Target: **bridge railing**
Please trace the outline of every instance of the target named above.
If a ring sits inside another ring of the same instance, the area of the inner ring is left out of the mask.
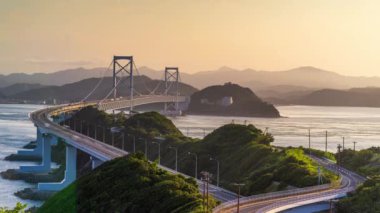
[[[240,198],[240,205],[242,205],[256,201],[260,201],[270,199],[285,197],[290,196],[294,196],[298,194],[302,194],[314,192],[323,191],[328,189],[332,187],[332,185],[330,184],[325,184],[323,185],[313,186],[295,189],[268,193],[263,194],[253,195],[242,198]],[[237,204],[237,200],[238,199],[223,203],[215,208],[213,210],[214,213],[220,212],[223,210],[235,207]]]

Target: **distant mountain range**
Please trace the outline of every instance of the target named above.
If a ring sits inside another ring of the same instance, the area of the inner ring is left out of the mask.
[[[292,99],[282,100],[283,104],[311,105],[322,106],[344,106],[367,107],[380,107],[380,88],[355,88],[347,90],[343,90],[325,89],[316,91],[297,98]]]
[[[182,82],[189,84],[199,89],[212,85],[221,84],[228,82],[236,83],[250,88],[261,97],[266,98],[278,98],[293,92],[309,92],[321,89],[345,89],[363,87],[380,87],[380,77],[358,77],[346,76],[313,67],[301,67],[284,71],[259,71],[251,69],[239,70],[227,67],[222,67],[216,70],[206,71],[190,74],[180,71]],[[7,75],[0,75],[0,87],[5,87],[17,83],[23,83],[59,86],[90,78],[97,78],[103,76],[112,76],[112,71],[105,72],[106,68],[98,68],[90,69],[78,68],[49,73],[42,73],[30,74],[18,73]],[[145,75],[152,79],[163,79],[163,71],[154,70],[147,67],[138,68],[139,74]]]
[[[346,76],[313,67],[301,67],[284,71],[259,71],[251,69],[239,70],[227,67],[222,67],[216,70],[206,71],[190,74],[180,71],[181,81],[198,89],[202,89],[208,86],[232,82],[252,89],[259,97],[268,102],[278,104],[314,104],[311,98],[321,98],[322,94],[324,95],[341,92],[345,94],[353,92],[349,88],[366,88],[362,90],[368,90],[368,87],[380,87],[380,77],[358,77]],[[70,98],[77,100],[80,95],[84,94],[94,86],[95,82],[84,81],[86,79],[97,78],[104,76],[108,77],[112,75],[112,71],[104,68],[96,68],[90,69],[78,68],[49,73],[40,73],[30,74],[18,73],[7,75],[0,75],[0,97],[5,96],[19,98],[36,97],[33,93],[44,94],[44,97],[53,97],[58,94],[64,94],[64,91],[58,92],[60,86],[66,85],[61,90],[66,90],[66,87],[75,88],[76,82],[82,81],[80,84],[87,84],[82,88],[75,90],[78,95],[78,97]],[[141,67],[134,72],[136,74],[149,76],[150,79],[163,79],[164,72],[146,67]],[[109,78],[102,87],[111,87],[112,84]],[[38,90],[41,87],[47,85],[52,86],[48,91],[44,89]],[[69,96],[74,94],[67,94],[67,97],[59,97],[65,100],[70,100]]]
[[[3,88],[0,88],[0,94],[3,94],[3,98],[4,98],[12,102],[36,102],[45,101],[48,103],[52,103],[54,99],[58,103],[63,103],[80,101],[88,95],[96,87],[97,89],[85,100],[101,100],[108,96],[109,98],[113,97],[111,90],[112,90],[112,77],[106,77],[102,80],[99,78],[91,78],[60,86],[45,86],[30,84],[18,84]],[[163,81],[157,80],[153,80],[145,76],[139,76],[134,79],[135,90],[135,95],[140,94],[146,95],[153,91],[157,94],[162,94],[164,91],[164,85]],[[118,97],[124,97],[129,96],[129,86],[128,81],[123,81],[118,85],[118,89],[117,91]],[[191,96],[197,89],[189,85],[180,82],[179,88],[180,94]],[[20,90],[16,93],[10,93],[9,90],[16,87],[19,88],[24,88],[24,90]],[[173,86],[168,90],[168,94],[175,94]]]

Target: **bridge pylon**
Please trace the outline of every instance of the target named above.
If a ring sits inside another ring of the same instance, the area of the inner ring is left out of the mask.
[[[164,110],[165,114],[169,114],[169,112],[173,112],[174,110],[174,113],[178,114],[179,110],[178,98],[179,94],[179,71],[178,67],[165,67],[165,88],[164,95],[170,95],[169,92],[174,83],[175,97],[175,98],[174,102],[165,102],[165,105]]]
[[[113,59],[113,97],[115,101],[117,98],[118,75],[122,73],[123,72],[127,73],[127,74],[129,78],[130,100],[131,101],[130,110],[131,112],[133,109],[133,94],[134,90],[133,81],[133,56],[114,56]]]

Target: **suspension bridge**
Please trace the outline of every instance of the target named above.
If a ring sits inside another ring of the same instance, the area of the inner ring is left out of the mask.
[[[42,156],[42,161],[40,165],[32,166],[21,166],[19,170],[25,173],[46,173],[51,171],[51,147],[57,144],[58,140],[64,141],[66,148],[66,169],[64,178],[61,182],[55,183],[38,183],[38,190],[45,191],[60,191],[74,181],[77,177],[77,150],[81,150],[91,156],[92,170],[104,162],[119,157],[125,156],[129,154],[127,151],[100,141],[61,125],[60,123],[71,117],[74,113],[83,108],[89,106],[94,106],[101,110],[128,110],[133,113],[134,107],[154,103],[164,103],[164,113],[175,114],[179,114],[179,104],[189,102],[189,97],[184,96],[179,93],[179,85],[180,79],[178,67],[166,67],[164,75],[164,80],[159,82],[158,85],[164,83],[164,90],[161,94],[157,94],[158,84],[153,90],[149,90],[149,94],[144,94],[136,90],[134,86],[134,76],[138,71],[132,56],[114,56],[110,66],[112,65],[113,83],[112,88],[106,96],[101,100],[89,100],[103,80],[104,75],[86,97],[80,102],[50,107],[33,112],[29,115],[31,120],[37,128],[37,147],[33,150],[21,150],[17,153],[21,155],[38,156]],[[331,197],[339,197],[355,189],[358,184],[363,181],[363,178],[349,171],[345,172],[347,173],[342,172],[343,180],[343,184],[337,188],[325,185],[271,194],[264,194],[241,198],[243,212],[277,212],[276,209],[282,210],[307,203],[331,199]],[[210,184],[210,192],[216,199],[225,202],[214,210],[216,212],[235,212],[235,208],[239,206],[239,198],[235,193],[219,187]],[[118,86],[126,80],[128,83],[129,96],[125,97],[118,96]],[[161,168],[173,173],[179,172],[160,165]],[[328,167],[332,165],[321,161],[322,166]],[[200,187],[203,181],[197,179],[196,179]]]

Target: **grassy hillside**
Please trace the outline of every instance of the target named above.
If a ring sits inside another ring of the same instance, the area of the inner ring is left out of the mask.
[[[341,161],[343,166],[351,170],[355,171],[364,176],[372,176],[380,174],[380,147],[373,147],[371,148],[370,148],[354,152],[353,150],[349,149],[344,150],[341,154]]]
[[[222,186],[235,191],[231,183],[238,182],[245,182],[246,186],[242,189],[244,194],[256,194],[271,191],[281,190],[289,186],[303,187],[317,184],[317,165],[308,158],[300,148],[280,148],[271,146],[270,143],[274,140],[272,136],[263,132],[252,125],[247,125],[228,124],[217,129],[202,140],[185,137],[174,125],[170,120],[155,112],[144,113],[135,115],[127,120],[121,113],[114,118],[110,115],[92,108],[86,108],[77,113],[70,121],[71,128],[76,118],[78,131],[79,120],[85,120],[83,132],[87,132],[88,124],[90,122],[89,130],[90,136],[94,136],[94,124],[103,124],[106,129],[115,126],[122,127],[121,132],[114,135],[114,144],[119,147],[123,147],[120,135],[124,133],[125,141],[124,148],[128,151],[133,151],[133,136],[136,142],[136,151],[145,152],[145,138],[147,142],[147,155],[150,160],[158,160],[158,145],[151,142],[162,136],[166,140],[161,143],[161,163],[173,169],[175,164],[174,151],[169,146],[176,147],[178,151],[178,167],[181,172],[194,176],[195,164],[194,156],[187,152],[197,153],[198,159],[198,178],[202,171],[208,171],[214,174],[212,178],[214,185],[216,180],[216,161],[210,161],[210,155],[220,161],[220,182]],[[335,178],[331,173],[324,171],[323,175],[325,184]],[[106,130],[105,138],[106,143],[110,144],[112,140],[111,134]],[[98,128],[98,138],[102,138],[101,128]]]
[[[284,189],[288,186],[303,187],[317,184],[317,165],[309,158],[304,153],[302,149],[296,148],[277,148],[270,145],[274,138],[270,134],[266,134],[252,125],[244,126],[246,125],[228,124],[217,129],[202,140],[197,142],[171,143],[172,146],[177,146],[181,152],[180,169],[188,174],[194,175],[194,159],[190,156],[186,156],[186,151],[197,153],[198,157],[198,161],[199,171],[209,171],[214,174],[213,178],[214,184],[216,180],[216,161],[210,161],[210,156],[220,161],[220,180],[223,187],[233,190],[235,190],[231,183],[238,182],[243,182],[246,184],[243,188],[242,192],[247,195],[280,190]],[[162,158],[162,162],[172,165],[173,156],[166,152]],[[327,171],[323,171],[324,183],[331,181],[336,177]]]
[[[178,175],[172,175],[167,172],[160,169],[154,164],[149,163],[141,154],[131,155],[125,158],[119,158],[105,163],[90,173],[80,178],[68,187],[51,198],[37,212],[63,212],[67,213],[74,212],[169,212],[202,212],[202,198],[198,191],[195,181]],[[215,206],[215,201],[211,199],[210,205]]]

